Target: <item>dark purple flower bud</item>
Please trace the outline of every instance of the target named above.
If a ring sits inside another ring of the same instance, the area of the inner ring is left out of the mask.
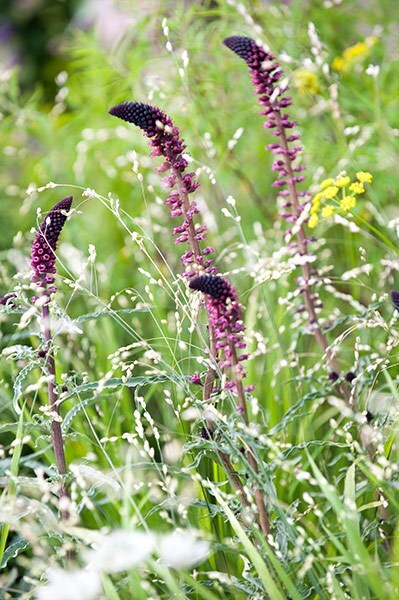
[[[366,416],[367,423],[369,423],[374,419],[374,415],[368,410],[367,409],[365,417]]]
[[[202,427],[200,431],[200,434],[203,439],[207,440],[211,440],[213,436],[213,431],[205,427]]]
[[[52,275],[56,272],[55,265],[56,256],[55,253],[59,236],[67,218],[67,214],[71,207],[73,198],[68,195],[54,206],[40,224],[35,240],[32,246],[31,261],[32,272],[31,281],[38,284],[50,293],[55,292],[55,287],[47,289],[47,285],[54,282]]]
[[[221,302],[226,302],[228,297],[235,298],[235,292],[232,286],[228,281],[228,280],[220,276],[200,275],[191,281],[189,285],[190,288],[208,295]]]
[[[331,371],[328,376],[328,379],[333,382],[336,382],[339,378],[339,376],[337,372],[333,371]]]
[[[352,383],[356,377],[356,374],[351,371],[348,371],[345,376],[345,380],[349,382],[350,383]]]
[[[188,378],[189,382],[195,385],[202,385],[202,383],[200,375],[197,372]]]
[[[10,305],[14,304],[13,299],[16,298],[16,294],[14,293],[10,293],[0,298],[0,305],[5,305],[10,304]]]
[[[131,123],[139,127],[145,132],[148,137],[152,137],[159,131],[164,130],[165,126],[173,127],[172,120],[168,117],[159,108],[142,103],[136,102],[125,102],[111,108],[108,113],[130,123]]]
[[[391,292],[391,299],[396,309],[399,310],[399,291],[393,290]]]

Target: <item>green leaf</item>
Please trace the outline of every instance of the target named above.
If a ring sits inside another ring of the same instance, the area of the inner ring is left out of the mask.
[[[18,536],[17,540],[10,544],[6,549],[3,554],[2,560],[0,565],[0,569],[4,569],[12,558],[16,558],[19,554],[25,550],[30,547],[30,542],[23,538],[19,537]]]

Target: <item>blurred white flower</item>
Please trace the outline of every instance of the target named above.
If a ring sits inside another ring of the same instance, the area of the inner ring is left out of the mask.
[[[379,74],[380,70],[380,66],[371,64],[369,64],[365,72],[370,76],[374,78],[377,78]]]
[[[37,590],[37,600],[91,600],[97,597],[101,588],[101,579],[99,573],[93,571],[81,570],[74,570],[68,571],[57,568],[52,568],[47,573],[48,583]]]
[[[161,559],[167,566],[178,569],[189,568],[198,564],[207,558],[209,554],[209,543],[198,539],[195,532],[191,531],[181,531],[170,534],[166,534],[160,538],[159,549],[159,555]]]
[[[105,536],[96,549],[88,551],[85,557],[89,568],[98,571],[108,573],[113,573],[126,570],[136,566],[147,559],[154,549],[155,543],[155,538],[153,534],[139,531],[116,530]]]

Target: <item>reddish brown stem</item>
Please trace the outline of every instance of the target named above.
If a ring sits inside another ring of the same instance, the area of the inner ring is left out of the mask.
[[[60,412],[55,385],[56,375],[56,370],[53,352],[51,346],[52,342],[50,322],[49,306],[47,302],[42,307],[42,316],[44,332],[44,343],[46,351],[46,366],[50,379],[48,385],[49,404],[51,413],[51,420],[52,442],[56,465],[58,473],[62,479],[67,473],[67,469],[61,424],[58,420],[53,418],[53,414],[58,416]],[[60,499],[69,498],[69,492],[62,481],[60,489]],[[67,520],[69,517],[69,512],[62,508],[61,513],[62,520]]]
[[[331,369],[340,375],[340,368],[337,360],[330,348],[327,340],[320,326],[312,297],[313,291],[310,281],[311,277],[311,272],[309,263],[305,263],[301,265],[304,282],[303,290],[304,302],[308,317],[309,324],[313,334],[319,346],[325,354],[328,363]],[[298,193],[294,181],[295,174],[293,170],[289,154],[289,148],[285,128],[281,123],[281,113],[277,109],[274,114],[276,122],[283,154],[284,167],[287,173],[287,182],[290,200],[292,205],[293,214],[298,220],[300,216],[300,205]],[[300,224],[297,233],[298,247],[301,255],[306,255],[307,251],[305,242],[306,238],[306,233],[302,224]]]

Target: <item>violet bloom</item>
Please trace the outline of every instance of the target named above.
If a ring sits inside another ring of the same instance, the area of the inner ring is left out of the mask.
[[[214,251],[210,246],[200,250],[199,242],[207,237],[205,225],[195,225],[193,218],[200,212],[197,204],[189,199],[189,195],[193,193],[199,186],[194,172],[185,173],[188,166],[188,162],[184,155],[186,146],[180,136],[180,132],[174,125],[170,117],[158,108],[143,103],[133,102],[126,102],[110,108],[109,113],[123,120],[134,124],[141,128],[150,140],[151,156],[163,156],[165,160],[158,168],[158,172],[171,172],[163,180],[171,191],[165,203],[169,205],[172,218],[182,217],[183,221],[181,225],[174,227],[172,232],[175,237],[175,244],[181,243],[189,245],[189,249],[182,255],[182,261],[186,268],[185,278],[190,278],[197,275],[198,271],[203,271],[208,274],[214,274],[216,269],[212,264],[212,260],[206,257]]]
[[[297,284],[304,296],[304,306],[297,309],[301,311],[306,310],[310,327],[324,352],[328,349],[328,343],[319,326],[316,310],[322,305],[312,288],[310,282],[318,273],[309,266],[314,257],[308,253],[308,245],[317,238],[307,236],[302,220],[297,222],[306,204],[301,201],[309,195],[307,191],[298,191],[296,186],[306,178],[301,174],[305,167],[295,161],[302,147],[297,143],[300,137],[291,131],[297,124],[285,110],[292,104],[291,98],[286,95],[288,86],[281,81],[283,72],[275,57],[266,51],[251,38],[238,36],[233,36],[224,40],[224,44],[246,62],[262,109],[260,114],[267,116],[264,126],[276,136],[277,140],[266,147],[278,158],[272,163],[272,169],[278,174],[273,186],[279,188],[279,193],[285,200],[283,205],[285,212],[280,215],[290,224],[287,234],[295,233],[296,239],[289,244],[290,248],[299,255],[299,262],[303,275],[297,278]],[[334,371],[339,371],[337,361],[333,358],[329,360]]]
[[[279,140],[266,146],[275,155],[279,158],[273,162],[272,169],[279,176],[274,183],[274,187],[281,188],[279,192],[282,197],[288,197],[283,207],[287,210],[280,215],[291,225],[295,223],[303,209],[298,198],[308,196],[307,192],[296,190],[296,185],[306,179],[300,173],[306,169],[303,165],[293,164],[302,148],[298,145],[290,145],[299,141],[300,136],[290,131],[298,124],[284,110],[292,104],[291,98],[286,95],[287,85],[279,82],[283,74],[281,67],[274,56],[266,51],[251,38],[238,36],[233,36],[224,40],[224,44],[247,63],[255,89],[255,93],[259,96],[259,103],[263,108],[260,114],[266,116],[264,127],[272,131]],[[301,254],[306,254],[306,246],[309,241],[302,232],[298,234],[298,248]]]
[[[41,223],[32,247],[31,259],[30,263],[32,270],[31,281],[39,285],[42,289],[45,296],[56,292],[56,287],[54,286],[56,269],[55,267],[56,255],[55,253],[59,236],[67,218],[67,214],[71,207],[73,199],[72,196],[67,196],[55,205],[46,216]]]
[[[217,350],[222,352],[224,358],[219,364],[220,370],[229,367],[234,369],[236,381],[227,381],[226,388],[236,391],[237,381],[241,381],[246,375],[240,362],[248,358],[247,354],[238,355],[236,351],[246,348],[242,336],[244,329],[242,318],[242,308],[238,300],[237,294],[231,283],[225,278],[220,276],[200,275],[190,281],[189,287],[194,290],[200,291],[207,296],[208,317],[210,325],[214,328]]]

